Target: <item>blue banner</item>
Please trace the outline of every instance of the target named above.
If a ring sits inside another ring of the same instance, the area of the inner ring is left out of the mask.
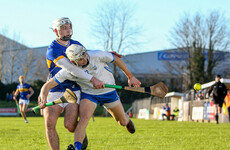
[[[189,56],[187,52],[158,52],[158,60],[166,60],[181,61],[188,60]],[[219,59],[217,60],[224,61],[225,59],[225,53],[223,52],[215,52],[214,55],[213,59],[215,60]],[[208,52],[206,52],[204,53],[205,57],[206,62],[208,59]]]
[[[190,57],[188,57],[188,53],[182,52],[158,52],[158,60],[177,60],[178,61],[182,60],[186,60]]]
[[[207,119],[209,119],[207,111],[207,107],[209,102],[204,102],[204,107],[203,111],[204,109],[203,116],[204,120]]]

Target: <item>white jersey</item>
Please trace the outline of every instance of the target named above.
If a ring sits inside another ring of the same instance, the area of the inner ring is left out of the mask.
[[[111,53],[103,51],[96,50],[92,51],[89,51],[87,52],[89,56],[89,64],[85,67],[84,68],[80,67],[82,69],[87,73],[88,73],[107,84],[115,85],[115,80],[113,75],[110,69],[106,63],[115,61],[114,60],[114,55]],[[95,95],[99,95],[107,93],[115,90],[116,89],[109,88],[99,89],[95,89],[90,81],[85,79],[81,79],[74,76],[70,73],[62,69],[54,76],[54,80],[59,83],[61,83],[65,81],[66,80],[77,81],[77,84],[81,86],[82,92],[89,94]]]

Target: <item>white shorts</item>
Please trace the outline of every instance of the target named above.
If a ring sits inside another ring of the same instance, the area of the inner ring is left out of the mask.
[[[58,99],[62,97],[64,94],[64,92],[49,92],[47,98],[47,102],[53,102],[53,101]],[[79,104],[80,102],[80,90],[76,90],[78,91],[73,91],[77,97],[77,102],[75,103]],[[61,103],[57,105],[61,106],[63,108],[64,108],[70,103]]]
[[[29,102],[31,101],[23,99],[19,99],[19,104],[24,104],[29,105]]]

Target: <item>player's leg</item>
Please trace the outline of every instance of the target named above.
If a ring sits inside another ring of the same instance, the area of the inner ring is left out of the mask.
[[[227,108],[228,112],[229,121],[230,123],[230,107]]]
[[[65,106],[64,105],[65,111],[65,121],[64,119],[65,128],[70,132],[74,132],[74,136],[75,138],[77,133],[76,130],[77,122],[78,118],[80,98],[80,90],[76,91],[74,91],[75,94],[77,98],[77,103],[75,104],[64,104]],[[82,148],[82,149],[86,149],[88,145],[88,140],[86,134],[85,137],[83,141]],[[75,149],[73,145],[71,144],[70,144],[67,149],[68,150]],[[74,140],[75,142],[75,139]]]
[[[75,136],[75,142],[74,144],[75,148],[80,149],[81,149],[83,141],[83,140],[85,137],[85,131],[89,121],[93,114],[96,108],[96,103],[93,102],[87,99],[82,99],[79,106],[79,114],[80,118],[78,124],[76,128],[76,132],[77,134]]]
[[[78,121],[76,120],[78,120],[79,104],[75,103],[77,104],[71,104],[69,103],[65,108],[64,124],[66,129],[70,132],[74,132],[74,137],[76,137],[77,133],[78,135],[76,128]],[[82,144],[82,148],[86,149],[88,145],[88,140],[86,134]],[[71,149],[70,147],[74,148],[75,147],[71,144],[70,144],[67,149]],[[75,138],[74,141],[76,140]]]
[[[80,98],[80,90],[76,90],[78,91],[74,91],[75,94],[77,98],[77,102],[74,104],[70,103],[66,103],[62,104],[65,112],[64,121],[64,125],[66,129],[70,132],[74,132],[76,128],[78,117],[79,108]]]
[[[27,110],[28,106],[27,104],[23,104],[23,109],[22,107],[23,111],[24,117],[26,123],[28,123],[28,121],[26,115]]]
[[[222,101],[218,104],[218,109],[220,111],[218,111],[220,115],[222,113],[222,109],[224,101]]]
[[[92,115],[92,119],[94,123],[95,122],[94,115]]]
[[[216,123],[218,124],[219,122],[218,107],[219,107],[218,104],[214,104],[215,116]]]
[[[115,106],[111,108],[112,107],[109,107],[105,106],[107,110],[120,125],[125,126],[127,125],[129,121],[129,117],[124,111],[122,104],[119,102],[120,103]]]
[[[58,105],[52,105],[54,106],[46,107],[44,110],[44,116],[46,132],[46,136],[50,149],[55,150],[59,150],[59,139],[56,129],[57,120],[63,110],[63,108]]]
[[[64,109],[65,110],[64,123],[65,128],[70,132],[74,132],[77,124],[78,112],[78,105],[77,103],[73,104],[69,103]]]
[[[124,109],[120,101],[121,100],[117,100],[117,101],[110,103],[105,103],[104,106],[105,106],[107,110],[120,125],[128,127],[127,128],[127,129],[130,133],[134,133],[135,131],[135,127],[133,123],[129,118],[128,113],[127,115],[124,111]]]
[[[19,100],[19,107],[21,115],[24,119],[27,124],[28,122],[26,119],[25,112],[24,111],[24,107],[25,103],[24,100],[20,99]]]

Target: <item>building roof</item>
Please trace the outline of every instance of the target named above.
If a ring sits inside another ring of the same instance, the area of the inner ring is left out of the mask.
[[[216,81],[212,81],[201,85],[201,89],[205,89],[211,87],[215,82]],[[230,87],[230,79],[222,78],[219,80],[223,83],[228,87]]]
[[[174,92],[169,92],[171,93],[167,93],[165,97],[180,97],[184,96],[184,93]]]

